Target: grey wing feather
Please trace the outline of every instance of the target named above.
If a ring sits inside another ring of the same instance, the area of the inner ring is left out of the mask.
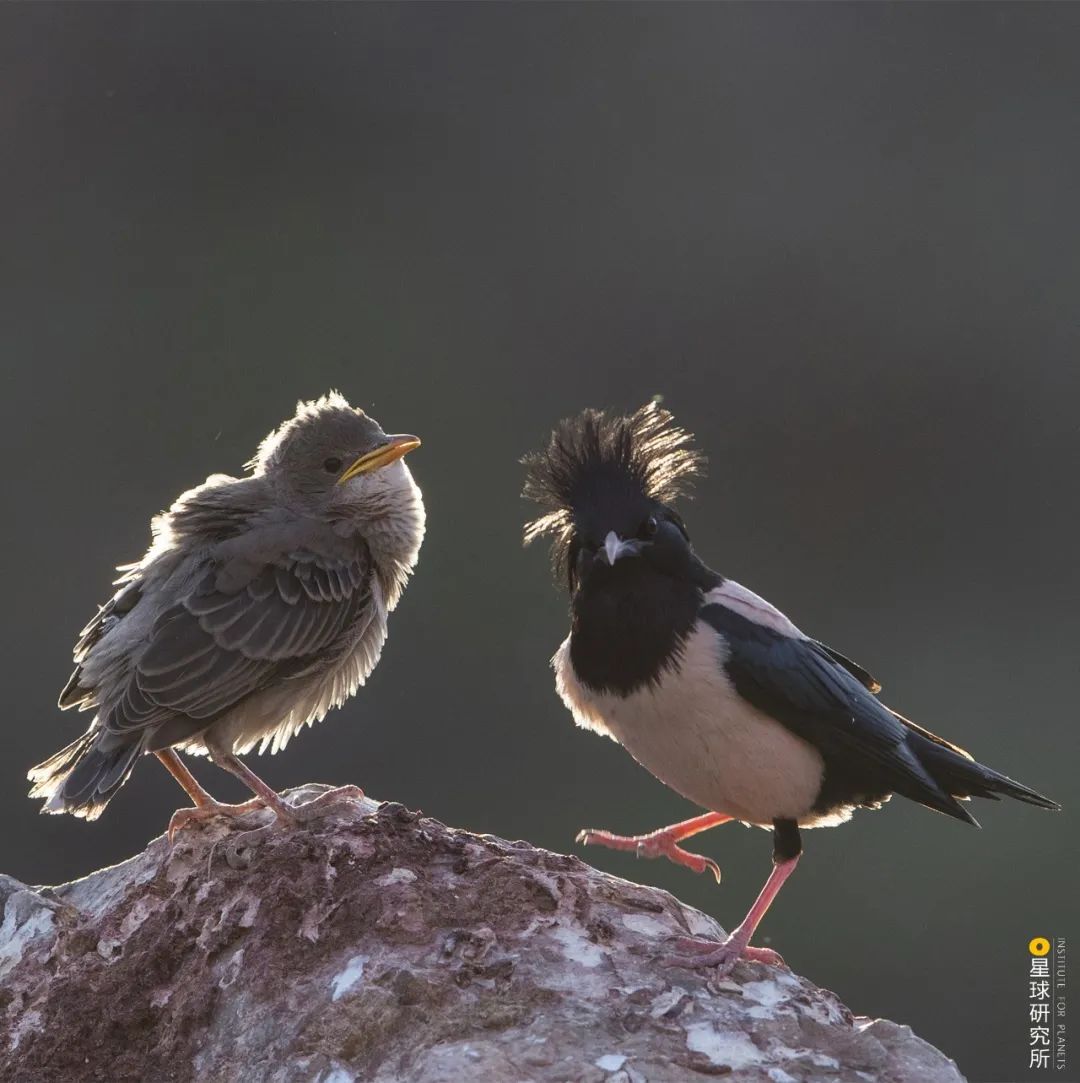
[[[86,709],[97,705],[96,688],[82,684],[83,664],[93,649],[113,626],[135,607],[142,596],[141,584],[136,580],[124,584],[117,592],[95,615],[81,631],[73,655],[76,667],[60,695],[58,704],[61,709],[76,707]]]
[[[104,725],[114,733],[154,726],[183,714],[197,723],[190,731],[195,732],[271,682],[329,664],[353,643],[373,616],[369,552],[358,538],[352,558],[328,557],[302,549],[265,564],[239,589],[222,589],[221,567],[210,561],[193,590],[156,620],[149,644],[136,662],[124,694],[109,713]]]

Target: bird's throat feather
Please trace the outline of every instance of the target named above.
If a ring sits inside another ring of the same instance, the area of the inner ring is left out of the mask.
[[[626,694],[659,680],[664,672],[677,664],[683,644],[693,628],[701,601],[701,592],[694,585],[651,570],[638,560],[625,560],[591,574],[574,598],[570,658],[579,681],[593,690]]]

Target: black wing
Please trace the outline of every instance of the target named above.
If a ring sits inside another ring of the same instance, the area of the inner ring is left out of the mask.
[[[724,666],[739,695],[819,749],[826,764],[826,786],[839,778],[851,780],[853,792],[881,798],[891,791],[967,822],[976,822],[961,804],[941,785],[920,757],[922,737],[879,702],[869,690],[878,683],[864,670],[814,640],[794,637],[757,623],[717,602],[703,607],[701,617],[726,639],[729,653]],[[971,758],[953,746],[934,738],[950,756]],[[976,790],[953,790],[960,796]]]
[[[833,661],[838,663],[854,677],[867,689],[872,693],[876,694],[881,691],[881,683],[867,671],[849,658],[834,649],[819,641],[814,641],[815,646],[826,653]]]
[[[223,588],[221,569],[214,561],[207,564],[194,590],[155,621],[150,643],[135,664],[125,691],[103,720],[107,730],[120,734],[162,725],[150,745],[172,744],[198,732],[253,693],[278,680],[320,668],[357,637],[373,616],[369,552],[359,538],[351,557],[329,557],[301,549],[262,566],[242,585]]]

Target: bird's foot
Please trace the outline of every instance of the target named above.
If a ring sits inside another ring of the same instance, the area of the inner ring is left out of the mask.
[[[294,828],[328,813],[336,807],[364,799],[363,791],[356,786],[346,785],[330,790],[311,800],[295,806],[288,803],[271,791],[265,797],[256,797],[241,804],[225,804],[214,801],[204,803],[194,807],[179,809],[173,815],[168,826],[167,837],[171,846],[178,831],[189,825],[222,816],[237,819],[252,812],[263,809],[269,809],[275,814],[275,821],[266,827]],[[256,830],[260,835],[265,829],[260,828]],[[257,833],[247,831],[245,835]]]
[[[342,785],[329,790],[315,798],[298,805],[287,805],[290,814],[296,823],[302,823],[326,814],[336,808],[363,800],[365,795],[359,787],[352,785]]]
[[[196,806],[177,810],[171,817],[167,831],[167,837],[170,847],[174,842],[176,833],[186,826],[220,816],[238,818],[265,807],[262,798],[256,798],[240,804],[225,804],[213,801]]]
[[[576,841],[584,845],[598,845],[615,850],[635,853],[638,857],[655,858],[664,857],[676,864],[686,867],[697,873],[712,871],[717,883],[721,882],[721,870],[715,861],[685,850],[678,845],[675,837],[669,830],[664,829],[640,836],[620,836],[604,830],[594,829],[584,829],[577,834]]]
[[[765,963],[776,966],[786,966],[782,957],[772,949],[749,946],[745,938],[736,932],[722,942],[692,938],[677,938],[673,943],[676,953],[665,960],[662,965],[689,969],[716,968],[716,977],[726,977],[740,960]]]
[[[225,852],[226,861],[233,869],[246,870],[251,864],[255,845],[277,828],[295,829],[339,807],[364,798],[363,791],[351,784],[331,789],[311,800],[298,805],[289,804],[278,796],[278,804],[271,805],[276,815],[275,821],[257,828],[245,831],[229,839]]]

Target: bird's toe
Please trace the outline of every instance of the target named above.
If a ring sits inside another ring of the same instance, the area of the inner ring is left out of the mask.
[[[297,823],[303,823],[327,814],[337,809],[341,809],[363,800],[365,795],[361,789],[354,785],[343,785],[332,789],[311,800],[296,806],[290,806],[290,813]]]
[[[784,966],[784,959],[772,949],[754,947],[744,944],[739,937],[732,936],[722,942],[688,938],[676,938],[672,943],[675,952],[662,961],[664,966],[688,969],[714,969],[717,977],[724,977],[730,974],[736,963],[741,960],[764,963],[776,966]]]
[[[674,844],[670,844],[657,849],[656,853],[648,852],[643,856],[664,856],[676,864],[686,867],[699,874],[707,870],[712,872],[717,883],[721,882],[722,875],[718,864],[713,860],[700,855],[689,852]]]
[[[241,804],[233,805],[221,804],[216,802],[177,810],[170,819],[166,834],[170,846],[174,844],[176,834],[185,827],[195,823],[199,823],[219,816],[237,818],[265,807],[261,799],[256,798]]]
[[[577,834],[575,841],[583,845],[596,845],[619,851],[632,852],[639,858],[666,858],[674,863],[688,868],[697,873],[701,873],[707,870],[712,872],[717,882],[721,882],[721,871],[716,862],[700,855],[689,852],[678,846],[672,834],[666,829],[646,835],[634,836],[621,836],[602,829],[584,829]]]

